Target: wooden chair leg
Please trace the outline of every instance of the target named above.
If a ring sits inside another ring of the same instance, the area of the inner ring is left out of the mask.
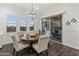
[[[17,51],[16,54],[17,57],[19,55]]]
[[[48,43],[48,49],[50,47],[50,43]]]
[[[13,50],[13,56],[15,53],[15,47]]]
[[[37,56],[40,56],[38,55],[40,54],[36,53]]]
[[[13,51],[13,55],[14,55],[18,56],[19,54],[20,53],[16,51],[14,47]]]
[[[39,52],[38,54],[35,50],[36,56],[39,56]]]
[[[46,49],[46,53],[48,57],[48,51]]]

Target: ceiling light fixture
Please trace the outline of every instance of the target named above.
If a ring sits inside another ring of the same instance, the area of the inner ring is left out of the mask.
[[[40,11],[39,8],[35,8],[35,11],[34,8],[33,2],[31,6],[31,11],[30,12],[26,12],[27,16],[31,18],[33,21],[35,19]]]

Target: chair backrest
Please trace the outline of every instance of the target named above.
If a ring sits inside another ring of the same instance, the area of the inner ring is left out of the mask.
[[[14,48],[18,48],[18,44],[20,40],[20,39],[17,33],[16,34],[15,33],[13,37],[12,35],[13,43]]]
[[[22,32],[17,32],[20,38],[21,37],[26,33]]]
[[[6,33],[3,33],[2,36],[2,44],[5,45],[13,42],[10,34]]]
[[[17,41],[19,42],[20,41],[20,37],[19,37],[18,33],[16,33],[12,36],[15,36]]]
[[[51,36],[51,32],[49,31],[47,31],[46,36],[47,34],[50,38],[49,39],[50,42]]]
[[[50,31],[46,31],[48,32],[45,34],[50,36],[51,34],[51,32]]]
[[[38,48],[39,52],[41,52],[47,49],[48,47],[48,43],[50,39],[51,38],[47,35],[43,35],[39,37],[38,44]]]

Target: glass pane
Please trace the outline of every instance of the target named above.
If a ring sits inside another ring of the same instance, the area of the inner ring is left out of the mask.
[[[16,32],[16,26],[7,26],[7,32]]]
[[[9,32],[16,32],[16,16],[12,15],[6,15],[6,25],[7,23],[6,27],[6,31]]]
[[[20,26],[20,31],[26,31],[26,26]]]
[[[29,24],[33,25],[34,23],[34,19],[33,21],[31,17],[28,17],[27,22],[27,24]]]
[[[6,18],[6,23],[16,23],[16,17],[13,15],[7,15]]]
[[[49,29],[49,19],[47,18],[43,19],[42,20],[42,34],[46,34],[46,33]]]
[[[22,24],[26,24],[26,17],[25,16],[21,16],[19,20],[19,23]]]
[[[30,31],[33,31],[34,30],[34,26],[30,26]]]

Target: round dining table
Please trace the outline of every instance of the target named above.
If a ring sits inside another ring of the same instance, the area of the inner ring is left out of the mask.
[[[36,42],[38,41],[39,37],[39,35],[35,34],[29,34],[31,35],[27,34],[19,39],[21,40],[21,41],[25,43],[27,43],[31,45]]]
[[[30,35],[30,37],[27,33],[27,36],[26,34],[24,38],[24,36],[20,38],[22,43],[27,44],[29,44],[30,45],[29,50],[30,50],[29,53],[32,53],[33,51],[32,44],[37,43],[39,38],[39,35]]]

